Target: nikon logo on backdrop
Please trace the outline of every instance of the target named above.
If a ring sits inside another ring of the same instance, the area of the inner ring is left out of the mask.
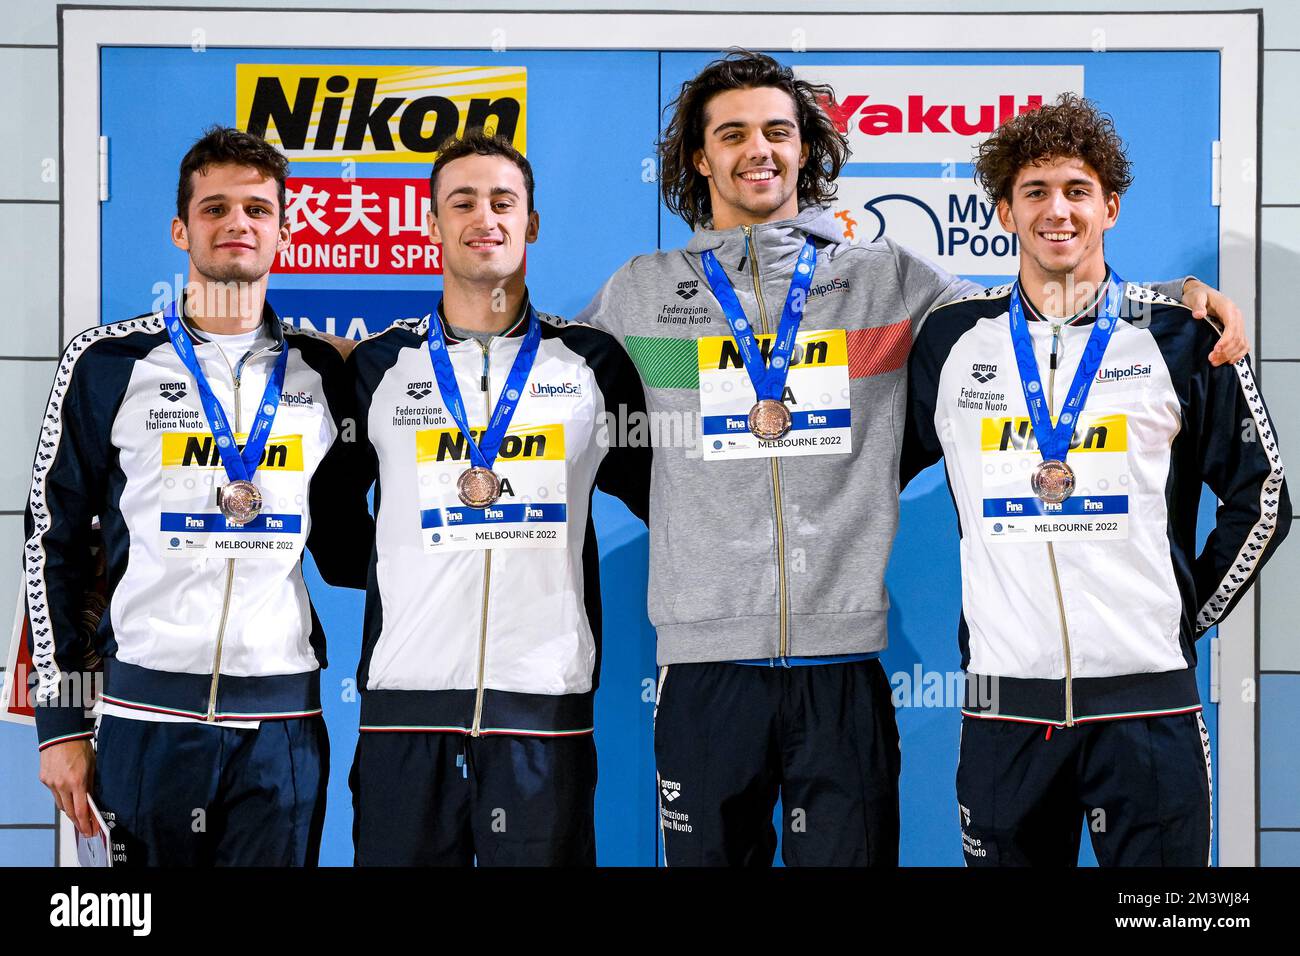
[[[477,127],[507,137],[520,152],[526,152],[526,71],[525,67],[391,66],[275,64],[239,64],[236,68],[237,123],[242,128],[267,139],[293,161],[337,161],[355,159],[376,162],[431,163],[438,147],[449,137]]]

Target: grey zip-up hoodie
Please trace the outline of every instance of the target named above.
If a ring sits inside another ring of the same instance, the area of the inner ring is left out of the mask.
[[[904,429],[907,352],[924,316],[935,306],[983,290],[979,285],[954,277],[890,239],[855,246],[844,241],[844,225],[827,207],[808,206],[793,219],[720,231],[698,228],[687,248],[636,256],[619,269],[577,319],[608,331],[622,343],[642,375],[650,419],[639,432],[631,421],[611,441],[654,438],[650,515],[649,615],[658,632],[658,664],[880,652],[887,644],[886,622],[889,604],[883,580],[898,522],[898,462]],[[775,332],[799,252],[809,234],[817,241],[817,263],[800,330],[847,329],[852,443],[851,453],[709,462],[701,458],[697,339],[731,333],[703,273],[699,253],[712,249],[759,334]]]

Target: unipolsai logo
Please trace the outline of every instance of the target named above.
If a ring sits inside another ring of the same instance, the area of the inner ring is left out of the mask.
[[[1151,378],[1153,365],[1135,362],[1127,366],[1104,368],[1098,370],[1095,381],[1099,384],[1137,381]]]

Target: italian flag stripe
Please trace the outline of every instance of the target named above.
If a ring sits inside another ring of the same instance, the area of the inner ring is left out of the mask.
[[[639,371],[645,384],[652,388],[677,389],[699,389],[699,379],[696,339],[628,335],[624,342],[625,348]]]

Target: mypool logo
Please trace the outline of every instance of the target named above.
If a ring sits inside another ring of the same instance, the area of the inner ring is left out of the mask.
[[[582,393],[580,383],[561,383],[555,384],[532,382],[528,393],[530,397],[539,398],[562,397],[579,397]]]
[[[1152,366],[1148,364],[1134,363],[1126,367],[1103,368],[1098,371],[1096,378],[1097,383],[1110,383],[1150,379],[1152,372]]]
[[[927,178],[841,177],[836,202],[837,215],[843,213],[845,241],[868,244],[886,236],[936,259],[946,269],[956,274],[1000,275],[1013,273],[1019,252],[1017,235],[1003,230],[995,205],[987,201],[972,182]]]

